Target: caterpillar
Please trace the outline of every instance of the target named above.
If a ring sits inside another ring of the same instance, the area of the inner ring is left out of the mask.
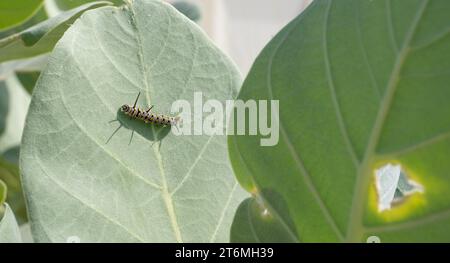
[[[167,116],[150,112],[153,107],[153,105],[147,110],[143,110],[137,107],[136,106],[138,100],[140,95],[140,91],[139,93],[133,106],[132,106],[125,104],[121,106],[121,111],[132,118],[138,119],[143,121],[146,123],[153,123],[162,125],[166,126],[167,125],[175,126],[179,123],[180,119],[180,117],[179,116],[175,117]]]

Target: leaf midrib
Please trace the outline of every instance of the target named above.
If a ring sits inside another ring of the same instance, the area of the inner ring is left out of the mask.
[[[141,180],[145,183],[153,188],[157,189],[161,189],[161,186],[147,179],[132,169],[124,163],[104,146],[88,133],[88,131],[78,122],[76,120],[67,107],[62,93],[60,94],[62,101],[63,99],[63,104],[66,110],[71,117],[77,127],[93,142],[112,158],[123,167],[127,170],[134,176]],[[75,53],[72,48],[71,52],[71,53],[74,58],[74,62],[80,71],[80,72],[86,79],[89,83],[93,90],[96,91],[96,85],[93,85],[89,77],[84,71],[82,65],[81,67],[76,59]],[[104,101],[101,96],[99,96],[97,92],[93,92],[106,107],[108,105]],[[114,114],[114,111],[110,110],[111,113]],[[75,36],[72,40],[74,43]],[[72,42],[72,47],[75,45]]]
[[[162,195],[168,214],[175,238],[178,243],[183,242],[180,229],[175,212],[172,197],[169,191],[162,158],[160,150],[161,141],[159,144],[152,146],[155,155],[157,160],[162,182]],[[132,3],[129,3],[130,16],[132,24],[136,37],[138,48],[139,65],[142,73],[145,87],[146,87],[145,92],[147,100],[147,103],[151,104],[150,95],[149,93],[151,85],[149,83],[147,76],[148,70],[145,63],[144,52],[142,48],[143,44],[137,23],[135,11]],[[170,31],[170,24],[171,18],[168,14],[169,20],[168,31]],[[155,135],[155,130],[152,124],[152,130]],[[166,39],[170,34],[168,32]],[[165,39],[165,43],[168,41]],[[164,51],[162,50],[160,54]],[[157,62],[155,61],[153,65]]]
[[[349,222],[347,226],[348,232],[347,230],[346,241],[353,242],[359,242],[363,234],[364,228],[362,220],[363,218],[365,204],[367,203],[367,189],[369,188],[371,172],[371,164],[374,158],[383,127],[387,116],[393,101],[398,82],[400,79],[400,73],[404,63],[410,50],[409,45],[415,34],[419,23],[428,4],[428,0],[424,0],[416,14],[410,27],[405,36],[405,39],[401,48],[397,55],[391,75],[376,118],[375,122],[363,159],[362,163],[358,171],[355,186],[350,215]]]

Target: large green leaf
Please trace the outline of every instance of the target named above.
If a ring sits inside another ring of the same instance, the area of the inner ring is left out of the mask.
[[[19,0],[21,1],[13,0],[4,0],[0,2],[0,30],[4,30],[17,25],[25,21],[30,18],[38,11],[42,4],[44,0]]]
[[[74,9],[67,11],[47,20],[33,26],[23,31],[0,40],[0,62],[10,60],[34,56],[51,51],[56,43],[64,33],[70,26],[81,14],[87,10],[110,4],[109,2],[103,1],[98,1],[83,5]]]
[[[21,149],[20,164],[33,234],[36,242],[49,241],[61,242],[75,236],[83,242],[95,241],[152,242],[191,242],[228,241],[231,222],[235,210],[245,195],[236,182],[228,159],[226,136],[176,136],[167,129],[130,119],[119,112],[120,106],[125,103],[132,104],[140,91],[141,95],[138,105],[144,106],[154,104],[156,112],[169,113],[171,104],[178,99],[184,99],[192,103],[195,91],[202,91],[204,100],[213,98],[222,101],[235,97],[241,80],[236,68],[224,54],[218,50],[198,27],[168,4],[157,1],[136,1],[124,7],[104,7],[87,12],[71,26],[56,46],[35,88],[27,118]]]
[[[379,236],[382,242],[450,241],[450,194],[450,117],[450,70],[450,1],[437,0],[385,1],[342,1],[318,0],[287,26],[272,40],[258,57],[241,90],[239,99],[279,99],[280,141],[275,147],[260,147],[260,136],[234,136],[229,138],[231,159],[238,179],[246,189],[267,202],[268,212],[276,215],[283,222],[295,222],[280,232],[296,235],[300,241],[349,241],[360,242],[372,235]],[[399,163],[407,176],[422,185],[425,192],[411,195],[402,202],[383,212],[378,212],[374,176],[374,170],[388,163]],[[267,191],[278,194],[289,209],[286,213],[265,196]],[[244,220],[238,215],[235,220]]]
[[[22,241],[21,234],[19,228],[12,211],[6,203],[4,204],[0,204],[0,210],[4,209],[5,210],[3,216],[0,213],[0,243],[21,243]]]

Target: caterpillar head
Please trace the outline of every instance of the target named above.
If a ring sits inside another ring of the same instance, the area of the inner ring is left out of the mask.
[[[122,105],[121,107],[121,111],[124,112],[128,112],[130,107],[127,105]]]

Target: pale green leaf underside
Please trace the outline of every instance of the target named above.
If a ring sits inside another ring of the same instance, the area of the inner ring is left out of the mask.
[[[235,67],[206,37],[196,25],[167,4],[157,1],[136,1],[122,8],[106,7],[87,12],[75,22],[57,44],[35,89],[25,127],[21,155],[22,174],[34,237],[37,242],[48,241],[63,242],[76,235],[83,242],[212,242],[229,240],[229,229],[234,211],[244,195],[235,180],[228,160],[226,136],[176,136],[169,132],[162,140],[153,139],[154,134],[166,131],[122,116],[117,112],[122,104],[132,104],[137,94],[141,91],[139,105],[145,108],[152,103],[156,112],[169,114],[171,103],[178,99],[185,99],[192,103],[194,91],[202,91],[205,99],[213,98],[222,101],[233,98],[240,83],[240,77]],[[120,122],[109,122],[118,118],[125,125],[106,143]],[[129,146],[132,129],[136,130]]]
[[[4,208],[4,213],[2,218],[0,218],[0,243],[21,243],[22,241],[20,231],[17,223],[13,213],[9,206],[5,203],[6,204],[1,204],[1,209],[3,210]]]
[[[296,233],[300,241],[364,241],[367,236],[378,235],[382,242],[449,241],[450,219],[450,197],[447,192],[450,187],[450,161],[450,118],[449,90],[450,73],[450,21],[448,17],[450,2],[438,0],[390,1],[340,1],[318,0],[285,28],[271,41],[259,57],[245,81],[239,99],[280,99],[280,143],[275,147],[259,147],[259,137],[234,136],[230,139],[231,157],[238,179],[250,191],[264,196],[264,189],[280,194],[289,208],[288,214],[282,213],[272,204],[275,211],[283,218],[293,220],[295,224],[288,232]],[[401,164],[407,175],[424,187],[424,193],[413,194],[404,202],[389,210],[378,212],[374,179],[374,170],[387,163]]]

